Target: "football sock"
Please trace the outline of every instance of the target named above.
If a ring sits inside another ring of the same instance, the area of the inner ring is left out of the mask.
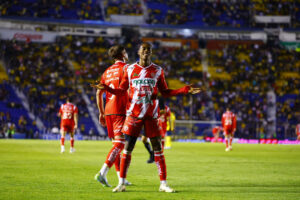
[[[124,139],[116,139],[114,142],[114,144],[112,148],[108,154],[105,162],[110,169],[111,167],[115,162],[116,158],[120,155],[120,153],[124,148]]]
[[[164,151],[154,151],[154,156],[155,162],[157,166],[160,179],[160,181],[165,181],[167,176],[166,166],[165,159],[163,152]]]
[[[105,177],[106,177],[107,174],[109,170],[109,168],[105,162],[100,170],[100,174]]]
[[[231,137],[230,136],[229,145],[230,146],[232,146],[232,142],[233,138]]]
[[[61,137],[61,146],[65,146],[64,145],[65,138],[63,137]]]
[[[151,147],[149,142],[145,142],[147,143],[144,143],[144,144],[145,147],[151,156],[152,152]]]
[[[126,152],[128,151],[124,150],[122,155],[120,167],[120,180],[123,181],[119,183],[123,184],[126,178],[127,172],[130,165],[131,159],[131,152]]]
[[[226,148],[228,148],[228,138],[225,138]]]
[[[72,138],[70,139],[71,147],[72,149],[74,146],[74,138]]]
[[[119,172],[120,170],[121,154],[120,152],[119,156],[117,156],[114,163],[116,171]]]

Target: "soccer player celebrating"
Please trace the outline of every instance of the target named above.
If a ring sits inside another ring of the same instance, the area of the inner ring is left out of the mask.
[[[99,111],[99,123],[103,126],[107,126],[108,136],[109,138],[113,139],[113,146],[109,152],[105,161],[105,162],[99,172],[95,175],[95,179],[99,181],[104,186],[111,187],[108,183],[106,176],[109,170],[114,163],[117,173],[117,174],[120,179],[120,160],[121,152],[124,148],[125,138],[124,140],[124,135],[121,131],[125,120],[126,109],[126,105],[128,101],[128,95],[126,91],[122,96],[117,96],[110,93],[106,91],[106,102],[105,111],[104,108],[103,95],[105,91],[103,90],[97,90],[96,98]],[[120,45],[115,45],[109,49],[108,53],[110,57],[114,59],[115,63],[111,66],[107,68],[101,78],[101,83],[108,85],[113,88],[118,88],[122,78],[124,69],[127,66],[125,62],[129,59],[126,51],[124,47]],[[126,186],[131,184],[125,179]]]
[[[159,66],[151,62],[152,48],[149,43],[142,43],[138,50],[138,54],[141,60],[127,67],[121,82],[119,88],[114,89],[104,84],[100,84],[93,86],[99,89],[103,89],[116,95],[124,95],[130,87],[129,94],[129,102],[126,119],[121,132],[125,133],[125,148],[122,156],[120,174],[121,179],[117,187],[113,189],[113,192],[121,192],[125,191],[125,180],[131,160],[131,154],[134,148],[137,139],[143,126],[145,131],[145,136],[149,137],[154,151],[154,157],[156,165],[157,165],[160,179],[160,183],[159,191],[166,192],[175,192],[175,190],[168,186],[166,179],[167,176],[165,158],[162,150],[160,137],[158,117],[158,98],[157,100],[158,91],[165,97],[167,97],[190,93],[195,94],[200,92],[201,89],[190,86],[186,86],[182,88],[175,90],[168,89],[165,79],[163,69]]]
[[[70,153],[71,153],[75,152],[74,145],[74,136],[75,130],[78,126],[78,109],[75,105],[71,103],[71,99],[69,98],[67,98],[66,103],[62,105],[61,106],[59,111],[58,116],[61,117],[61,125],[60,129],[61,135],[61,153],[64,153],[65,151],[64,142],[66,133],[70,133],[70,144],[71,142]]]
[[[236,130],[236,117],[234,113],[230,111],[231,110],[227,107],[226,111],[222,116],[222,125],[224,133],[225,139],[226,147],[225,151],[229,151],[232,150],[232,142],[234,134]]]
[[[298,125],[297,123],[296,130],[297,140],[300,141],[300,122]]]

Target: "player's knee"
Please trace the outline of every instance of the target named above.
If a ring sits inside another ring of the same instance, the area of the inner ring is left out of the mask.
[[[126,135],[125,136],[125,150],[129,152],[133,151],[137,138],[137,137]]]
[[[151,138],[150,140],[154,151],[161,151],[162,150],[161,147],[161,141],[160,137],[153,137],[155,138]]]

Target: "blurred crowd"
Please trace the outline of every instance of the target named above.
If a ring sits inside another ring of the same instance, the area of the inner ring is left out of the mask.
[[[104,20],[101,11],[100,4],[96,3],[96,0],[83,0],[85,1],[79,0],[13,0],[11,1],[1,1],[0,6],[0,16],[18,16],[40,18],[44,18],[67,19],[90,20]]]
[[[143,15],[143,11],[141,1],[139,0],[104,0],[103,2],[104,8],[105,6],[106,15],[109,16],[114,14],[123,15]]]
[[[258,44],[229,45],[219,50],[207,50],[208,68],[216,69],[214,73],[203,73],[202,66],[202,54],[200,50],[184,46],[180,48],[167,48],[162,46],[157,42],[153,42],[153,62],[163,67],[170,87],[174,88],[178,87],[174,82],[192,83],[207,90],[199,95],[173,97],[167,101],[171,109],[176,115],[177,119],[210,120],[220,120],[222,114],[228,105],[237,114],[238,124],[238,136],[246,138],[264,137],[266,130],[264,129],[269,122],[267,118],[267,111],[268,103],[267,92],[273,90],[277,96],[277,112],[278,132],[286,136],[299,119],[295,110],[300,109],[299,94],[300,83],[299,78],[291,76],[286,77],[285,74],[300,74],[300,57],[299,52],[286,50],[276,43]],[[129,54],[131,64],[137,60],[137,48],[141,41],[138,36],[131,35],[117,38],[73,36],[59,37],[55,43],[47,44],[18,42],[14,41],[1,41],[1,48],[4,53],[5,61],[9,67],[10,81],[27,95],[30,103],[30,108],[33,113],[41,118],[49,129],[59,126],[59,118],[56,116],[60,105],[68,94],[74,97],[74,102],[79,108],[79,130],[86,134],[94,132],[84,123],[80,124],[80,119],[85,118],[90,121],[85,102],[81,95],[82,91],[77,86],[82,85],[92,104],[96,109],[95,90],[89,85],[100,77],[106,68],[114,62],[107,56],[107,49],[114,44],[121,44],[125,46]],[[216,76],[218,74],[225,74],[231,78]]]
[[[165,1],[161,0],[104,0],[100,1],[94,0],[39,0],[15,0],[11,1],[1,1],[0,6],[0,16],[17,16],[41,18],[70,19],[76,19],[81,20],[85,19],[92,20],[104,20],[102,13],[108,18],[111,14],[130,15],[146,15],[146,23],[151,24],[180,25],[220,26],[233,27],[261,27],[263,24],[256,24],[254,20],[254,15],[265,16],[273,15],[280,16],[288,15],[291,16],[293,27],[299,27],[300,21],[300,2],[292,0],[268,0],[266,1],[260,0],[186,0],[182,1],[174,0]]]

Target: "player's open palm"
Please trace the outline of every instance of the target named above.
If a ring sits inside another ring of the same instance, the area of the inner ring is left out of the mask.
[[[192,94],[196,94],[201,92],[202,91],[201,88],[192,86],[191,84],[190,87],[189,93]]]

